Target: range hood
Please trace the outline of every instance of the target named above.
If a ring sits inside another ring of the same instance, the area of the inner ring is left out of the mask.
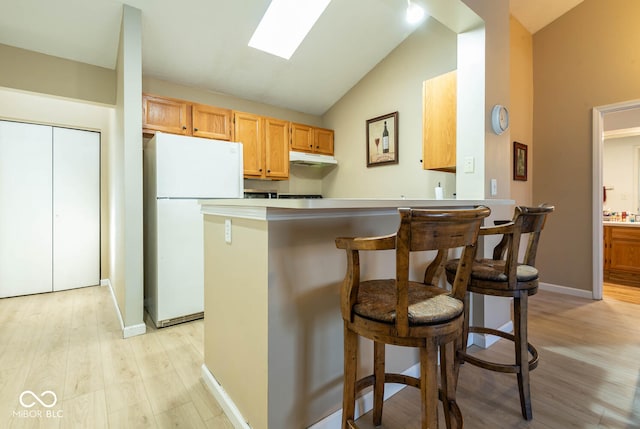
[[[317,166],[337,165],[337,160],[332,156],[293,151],[290,151],[290,163],[298,165]]]

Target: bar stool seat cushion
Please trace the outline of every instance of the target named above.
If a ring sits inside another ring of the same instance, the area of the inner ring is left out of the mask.
[[[506,261],[502,260],[485,259],[481,259],[474,262],[472,272],[472,279],[495,282],[507,282],[508,278],[505,272],[505,265]],[[535,267],[523,264],[518,264],[517,268],[516,277],[518,282],[528,282],[537,279],[539,275],[538,271]],[[456,272],[457,260],[451,260],[447,262],[445,269],[451,272]]]
[[[415,282],[408,282],[409,316],[410,325],[420,325],[438,323],[454,319],[462,313],[464,309],[463,302],[451,296],[442,289]],[[397,288],[394,279],[382,280],[363,281],[359,287],[358,299],[353,308],[354,313],[366,318],[392,324],[396,322]]]

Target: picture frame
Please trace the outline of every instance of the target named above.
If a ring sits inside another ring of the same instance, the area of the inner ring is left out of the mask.
[[[522,181],[527,181],[528,171],[527,172],[528,160],[528,148],[526,144],[521,143],[513,141],[513,180]]]
[[[398,155],[399,151],[398,130],[398,111],[366,120],[366,151],[367,167],[377,166],[391,164],[397,164],[399,159]]]

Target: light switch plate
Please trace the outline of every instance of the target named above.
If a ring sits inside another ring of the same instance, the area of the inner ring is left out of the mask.
[[[490,180],[491,188],[491,196],[496,196],[498,193],[497,183],[497,179],[492,179]]]
[[[464,162],[463,169],[464,173],[474,173],[474,157],[470,156],[468,156],[464,158]]]

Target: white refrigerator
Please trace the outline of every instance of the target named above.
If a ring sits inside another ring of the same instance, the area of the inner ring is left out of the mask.
[[[244,198],[242,144],[239,143],[159,133],[146,143],[144,151],[144,231],[145,307],[157,328],[204,317],[204,258],[203,219],[199,199]]]

